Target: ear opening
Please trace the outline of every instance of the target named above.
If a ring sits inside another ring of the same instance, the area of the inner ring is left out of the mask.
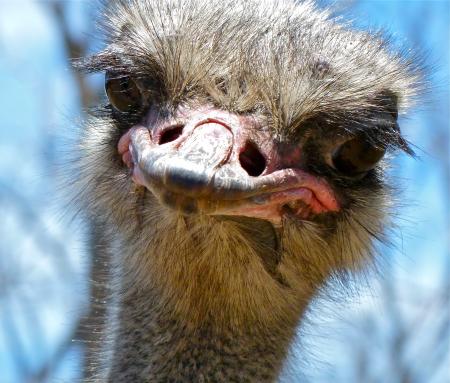
[[[387,112],[396,120],[398,119],[398,97],[393,91],[385,89],[376,96],[376,103],[379,108],[384,111]]]
[[[387,146],[400,149],[410,156],[415,157],[416,155],[410,144],[402,135],[400,127],[398,123],[398,95],[391,90],[385,89],[378,94],[376,98],[376,103],[379,109],[385,113],[388,113],[393,120],[392,130],[392,134],[390,138],[391,142],[387,142]]]

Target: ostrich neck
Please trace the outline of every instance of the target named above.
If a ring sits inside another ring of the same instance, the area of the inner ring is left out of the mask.
[[[268,260],[281,255],[269,250],[267,246],[258,249],[255,243],[270,243],[264,236],[271,233],[260,226],[253,234],[240,236],[239,231],[234,230],[234,223],[225,222],[218,226],[210,225],[210,230],[200,243],[190,236],[184,236],[183,226],[172,227],[173,236],[169,238],[155,236],[147,247],[146,253],[137,253],[140,249],[135,241],[129,241],[136,246],[128,254],[120,258],[122,279],[116,330],[113,362],[110,377],[111,382],[274,382],[279,374],[303,312],[313,292],[303,284],[300,290],[280,280],[280,276],[272,272],[275,267]]]
[[[140,291],[130,296],[122,302],[122,309],[119,315],[119,326],[116,343],[114,359],[109,382],[272,382],[276,380],[285,358],[294,329],[286,327],[283,332],[278,328],[257,329],[251,328],[218,329],[213,325],[207,323],[197,328],[191,328],[173,314],[169,308],[163,307],[151,291]]]

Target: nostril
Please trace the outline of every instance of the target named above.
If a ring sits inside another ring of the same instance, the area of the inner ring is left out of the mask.
[[[253,142],[247,142],[243,150],[239,156],[239,160],[242,167],[250,176],[258,176],[262,174],[266,166],[266,160]]]
[[[178,125],[173,127],[172,127],[164,132],[162,134],[159,140],[159,145],[160,145],[174,141],[179,137],[180,137],[183,131],[183,127],[182,125]]]

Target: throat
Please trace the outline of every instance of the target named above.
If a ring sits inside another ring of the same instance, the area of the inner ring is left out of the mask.
[[[182,382],[203,381],[226,382],[232,381],[271,382],[278,376],[297,325],[305,308],[305,297],[299,298],[285,281],[282,272],[283,254],[277,231],[266,221],[218,217],[202,217],[197,220],[171,216],[154,222],[155,231],[144,247],[138,240],[129,241],[123,248],[127,249],[120,261],[124,270],[119,304],[118,325],[111,375],[118,381],[149,382],[178,381]],[[158,233],[174,233],[169,237]]]
[[[218,327],[216,322],[205,321],[199,326],[191,326],[190,321],[179,317],[177,313],[161,302],[154,291],[141,291],[129,296],[122,302],[112,368],[110,375],[114,377],[110,382],[165,382],[169,381],[186,382],[229,382],[233,381],[246,382],[274,382],[279,374],[295,328],[289,326],[281,327],[247,326],[239,327],[228,325]]]
[[[251,238],[254,243],[255,254],[259,257],[266,272],[277,282],[287,287],[287,283],[281,274],[278,268],[282,258],[282,252],[281,231],[280,227],[276,227],[271,223],[269,221],[245,217],[220,216],[219,219],[230,222],[238,226],[245,238]]]

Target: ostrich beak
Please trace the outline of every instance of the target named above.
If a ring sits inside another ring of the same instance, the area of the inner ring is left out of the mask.
[[[335,194],[327,182],[298,168],[282,166],[283,158],[276,154],[276,149],[269,137],[259,133],[255,135],[238,120],[208,117],[186,124],[183,130],[173,141],[161,143],[153,137],[158,137],[158,130],[153,135],[147,127],[140,125],[134,126],[119,140],[119,151],[124,161],[132,170],[132,178],[134,182],[147,188],[164,204],[185,214],[199,213],[219,215],[237,215],[265,219],[277,224],[287,212],[305,220],[312,214],[318,214],[340,210]],[[164,126],[159,137],[166,137],[171,130]]]

